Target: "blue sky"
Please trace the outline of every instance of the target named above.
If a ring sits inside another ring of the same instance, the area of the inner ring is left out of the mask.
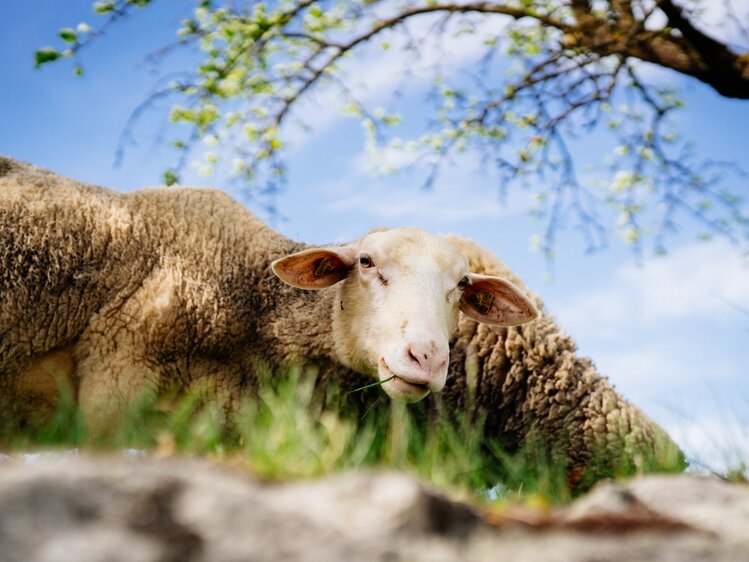
[[[278,202],[285,219],[275,225],[288,236],[319,243],[349,239],[375,226],[418,225],[435,232],[455,232],[479,241],[507,261],[545,301],[550,312],[621,391],[671,431],[688,452],[715,466],[730,458],[731,448],[739,448],[749,459],[749,315],[738,309],[749,311],[749,264],[725,241],[697,243],[688,228],[665,258],[648,257],[639,265],[630,250],[613,236],[610,250],[590,256],[572,233],[561,236],[552,282],[546,280],[544,259],[528,249],[538,228],[529,218],[526,195],[512,195],[506,205],[500,204],[495,184],[464,161],[442,174],[431,192],[422,191],[417,175],[372,176],[358,121],[341,117],[330,94],[321,91],[299,110],[314,129],[308,136],[291,130],[293,143],[289,156],[289,182]],[[121,168],[112,168],[119,135],[131,111],[146,97],[160,73],[190,66],[189,52],[168,58],[159,69],[144,63],[144,56],[170,41],[180,19],[189,13],[190,1],[162,0],[115,28],[96,45],[82,54],[87,77],[76,80],[68,61],[33,70],[33,50],[55,42],[58,29],[84,21],[95,24],[90,0],[11,0],[4,4],[4,17],[0,23],[0,71],[4,87],[0,89],[0,152],[87,181],[122,190],[155,185],[175,155],[156,140],[166,112],[147,114],[137,132],[138,145],[128,148]],[[694,140],[700,155],[749,163],[749,103],[722,99],[707,88],[664,71],[651,71],[656,80],[682,86],[687,108],[679,117],[680,132]],[[386,103],[398,72],[396,60],[374,60],[360,80],[369,85],[366,97],[374,103]],[[190,183],[224,188],[248,202],[242,191],[222,178],[205,178],[190,172],[185,179]],[[598,136],[575,144],[576,157],[581,163],[595,164]],[[469,46],[455,46],[456,65],[470,55]],[[407,98],[401,102],[418,114],[419,97]]]

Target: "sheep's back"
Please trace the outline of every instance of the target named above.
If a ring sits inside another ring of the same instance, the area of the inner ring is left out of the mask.
[[[32,356],[70,345],[84,328],[92,315],[119,290],[131,280],[122,275],[122,267],[143,269],[143,254],[137,250],[137,240],[133,237],[137,221],[126,205],[120,203],[116,194],[105,189],[87,185],[5,158],[0,158],[0,264],[0,373],[11,371]]]

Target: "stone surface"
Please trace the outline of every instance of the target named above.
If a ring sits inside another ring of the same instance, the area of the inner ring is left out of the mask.
[[[102,458],[79,456],[37,458],[32,464],[9,458],[0,463],[0,562],[61,562],[294,561],[492,561],[617,562],[662,561],[749,562],[749,486],[696,476],[648,476],[625,483],[604,483],[568,508],[545,512],[516,508],[491,513],[446,499],[403,474],[367,472],[342,474],[317,480],[286,483],[265,482],[204,461],[179,458],[156,460],[134,456]]]

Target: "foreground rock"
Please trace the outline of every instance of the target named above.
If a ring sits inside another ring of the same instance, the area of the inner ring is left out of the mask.
[[[342,561],[497,561],[672,561],[749,562],[749,486],[692,476],[650,476],[622,484],[603,484],[566,509],[548,513],[513,509],[491,514],[443,498],[405,476],[392,473],[351,473],[313,481],[280,484],[264,482],[200,461],[69,457],[57,460],[45,458],[30,464],[11,459],[0,463],[0,561],[64,562],[279,561],[287,560]]]

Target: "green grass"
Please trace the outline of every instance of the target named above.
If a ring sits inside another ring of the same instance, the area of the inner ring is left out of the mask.
[[[0,449],[23,451],[45,448],[77,448],[97,450],[144,449],[160,454],[188,454],[207,457],[242,467],[264,478],[279,480],[311,477],[343,470],[379,467],[404,471],[454,495],[486,501],[491,499],[552,504],[568,502],[575,492],[568,487],[565,451],[551,449],[535,432],[530,432],[522,449],[509,453],[498,443],[484,440],[481,420],[453,418],[425,419],[422,410],[377,397],[365,415],[346,407],[346,397],[331,387],[322,398],[316,390],[314,373],[296,369],[282,376],[265,375],[255,398],[248,399],[230,416],[220,404],[195,394],[168,393],[156,399],[137,401],[128,411],[118,429],[103,439],[87,432],[81,414],[68,393],[63,393],[55,414],[43,425],[0,432]],[[676,471],[682,468],[674,458],[653,459],[645,465],[624,450],[619,469],[589,478],[658,470]]]

